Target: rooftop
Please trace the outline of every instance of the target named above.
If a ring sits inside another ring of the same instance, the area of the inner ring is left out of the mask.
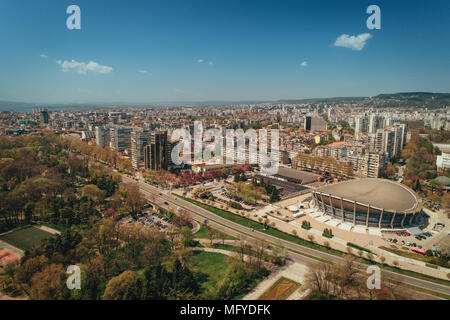
[[[402,212],[414,210],[419,207],[420,201],[416,194],[409,188],[401,184],[389,180],[381,179],[368,178],[366,179],[360,179],[350,180],[325,186],[317,189],[317,191],[365,204],[378,208],[384,208],[385,210]]]
[[[279,167],[278,174],[277,172],[276,176],[297,179],[301,180],[301,184],[306,184],[317,181],[317,178],[321,176],[318,175],[313,173],[282,167]]]

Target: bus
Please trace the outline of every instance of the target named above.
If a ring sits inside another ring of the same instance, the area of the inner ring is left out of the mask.
[[[421,249],[417,247],[412,247],[409,249],[413,252],[418,253],[424,255],[426,251],[423,249]]]

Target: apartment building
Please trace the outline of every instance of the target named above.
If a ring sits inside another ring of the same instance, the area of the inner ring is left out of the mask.
[[[110,132],[109,127],[103,127],[99,126],[95,128],[95,136],[97,145],[101,146],[102,147],[109,146],[110,144]]]
[[[173,164],[171,159],[172,145],[168,140],[167,130],[162,132],[156,133],[151,134],[151,138],[149,143],[144,148],[144,165],[145,169],[156,170],[168,170]]]
[[[115,150],[119,152],[123,152],[126,150],[130,150],[131,148],[131,133],[134,128],[133,127],[117,126],[111,126],[110,129],[110,147]]]
[[[133,169],[137,170],[144,165],[144,147],[150,143],[152,135],[151,131],[146,129],[140,128],[135,128],[131,133],[130,138],[131,136],[131,158]]]

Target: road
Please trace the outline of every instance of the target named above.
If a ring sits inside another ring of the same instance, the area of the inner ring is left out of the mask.
[[[336,263],[343,263],[344,259],[340,257],[294,243],[257,231],[221,217],[209,211],[173,195],[169,192],[150,185],[141,181],[136,181],[124,175],[123,176],[124,182],[129,182],[138,183],[141,191],[149,200],[166,209],[176,213],[181,208],[190,212],[193,219],[202,223],[207,219],[210,226],[237,238],[241,236],[263,239],[271,243],[279,243],[289,250],[288,257],[297,262],[308,265],[317,264],[319,261],[311,257],[313,257]],[[383,270],[383,275],[389,278],[400,282],[436,292],[450,295],[450,287],[448,286],[400,274],[387,270]],[[367,270],[367,265],[359,264],[358,268],[363,271]]]

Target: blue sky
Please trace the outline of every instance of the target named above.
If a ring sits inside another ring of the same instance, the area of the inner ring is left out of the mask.
[[[342,1],[186,0],[144,1],[62,0],[2,0],[0,7],[0,100],[51,103],[114,101],[137,102],[226,100],[256,99],[261,100],[346,96],[362,96],[405,91],[450,92],[450,1]],[[81,9],[81,30],[67,30],[66,25],[66,7],[76,3]],[[381,30],[368,30],[366,26],[366,7],[376,3],[381,9]],[[344,34],[355,37],[366,33],[370,34],[349,42],[365,46],[360,50],[335,45],[337,39]]]

